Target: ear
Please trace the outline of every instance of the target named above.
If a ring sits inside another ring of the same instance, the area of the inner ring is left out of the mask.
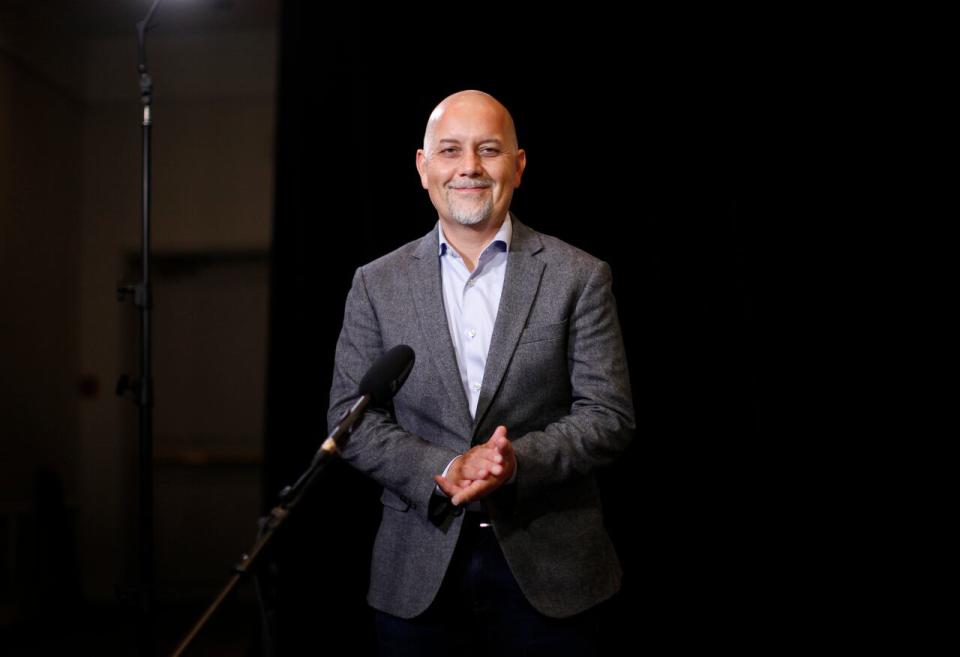
[[[423,189],[428,189],[427,170],[427,158],[423,149],[418,149],[416,155],[416,167],[420,176]]]
[[[516,166],[514,182],[514,186],[515,188],[520,186],[521,179],[526,165],[526,157],[525,150],[519,149],[516,156]]]

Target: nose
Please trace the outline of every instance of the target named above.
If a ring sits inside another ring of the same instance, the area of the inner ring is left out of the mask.
[[[460,174],[473,177],[481,175],[483,172],[481,158],[475,151],[468,149],[464,151],[463,155],[460,159]]]

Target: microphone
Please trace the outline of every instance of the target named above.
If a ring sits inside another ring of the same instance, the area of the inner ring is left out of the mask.
[[[363,395],[370,395],[374,404],[381,405],[392,399],[402,386],[413,367],[415,360],[414,351],[409,346],[400,344],[390,349],[372,365],[359,384],[359,392]]]
[[[337,425],[323,443],[314,460],[315,462],[330,454],[338,453],[343,436],[349,432],[370,404],[382,405],[390,401],[403,385],[414,365],[415,355],[411,347],[401,344],[390,349],[374,362],[362,379],[359,385],[360,398],[354,404],[341,418]]]
[[[403,385],[413,367],[415,360],[414,350],[406,345],[397,345],[389,350],[374,362],[362,379],[359,386],[360,397],[342,416],[336,426],[323,443],[316,453],[309,469],[291,486],[285,487],[280,493],[280,506],[284,509],[291,509],[301,494],[319,473],[327,460],[339,455],[344,436],[348,434],[370,404],[382,405],[390,401]]]

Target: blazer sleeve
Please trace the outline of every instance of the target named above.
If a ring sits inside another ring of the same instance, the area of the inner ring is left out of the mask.
[[[350,435],[343,449],[343,458],[353,466],[399,497],[426,517],[430,517],[435,484],[433,476],[440,473],[458,453],[431,443],[403,429],[397,424],[391,407],[381,408],[369,407]],[[342,330],[337,343],[328,417],[330,431],[344,413],[358,398],[359,382],[369,368],[385,350],[378,317],[367,289],[363,268],[356,271],[347,299]]]
[[[588,474],[598,467],[610,464],[629,445],[635,426],[634,413],[624,347],[613,294],[610,268],[605,262],[597,261],[576,303],[570,321],[568,345],[568,357],[572,400],[570,413],[546,426],[543,430],[527,433],[513,441],[518,465],[516,482],[517,492],[520,496],[534,495],[542,490]]]

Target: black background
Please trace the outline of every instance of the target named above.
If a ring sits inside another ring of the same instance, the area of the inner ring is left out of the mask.
[[[611,642],[643,632],[679,645],[721,639],[741,645],[787,626],[815,565],[797,484],[812,447],[798,438],[803,421],[785,400],[792,395],[783,375],[806,358],[800,311],[784,311],[795,278],[805,273],[794,266],[812,216],[829,207],[834,164],[818,154],[824,130],[835,131],[830,107],[836,85],[811,80],[803,62],[773,46],[745,51],[721,41],[659,48],[610,23],[600,48],[559,41],[551,50],[491,48],[458,32],[440,43],[429,36],[374,44],[328,31],[316,38],[320,10],[307,3],[286,2],[283,15],[272,294],[265,506],[304,469],[323,436],[334,349],[354,268],[430,231],[437,218],[413,166],[429,111],[447,95],[467,87],[488,91],[512,111],[529,164],[512,209],[527,225],[576,245],[611,263],[639,422],[634,443],[618,464],[600,474],[607,521],[626,572],[623,592],[612,611]],[[371,543],[379,518],[378,488],[340,463],[314,490],[277,546],[274,562],[280,636],[286,645],[318,637],[347,637],[358,655],[373,648],[370,621],[364,600]]]

